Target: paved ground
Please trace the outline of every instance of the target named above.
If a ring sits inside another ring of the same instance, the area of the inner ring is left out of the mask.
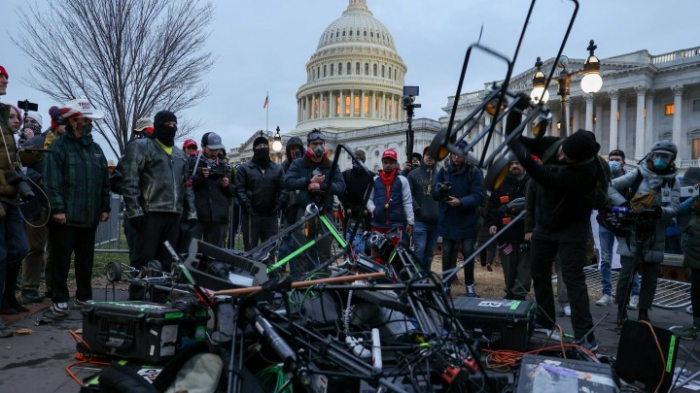
[[[41,306],[35,306],[33,315],[12,323],[13,328],[25,327],[33,330],[33,335],[17,336],[0,340],[0,392],[78,392],[79,386],[66,374],[65,367],[74,361],[75,342],[67,331],[82,328],[82,315],[77,311],[73,311],[71,318],[47,325],[35,326],[35,320],[49,314],[46,309],[48,301],[43,304],[44,309],[40,310]],[[592,304],[591,309],[597,322],[607,312],[611,312],[595,331],[600,347],[599,353],[615,356],[617,351],[618,334],[613,330],[615,326],[615,306],[599,307]],[[680,309],[675,311],[658,309],[652,311],[651,318],[654,325],[667,328],[678,325],[688,324],[692,317]],[[565,332],[572,333],[569,318],[562,317],[558,320]],[[96,300],[104,299],[104,288],[96,288],[94,292]],[[677,361],[678,366],[682,365],[688,357],[684,351],[680,351]],[[685,367],[694,371],[700,370],[700,366],[691,359]],[[78,375],[85,377],[95,372],[91,370],[76,370]],[[126,293],[117,291],[117,300],[126,299]],[[682,345],[690,350],[694,342],[682,341]],[[695,349],[696,356],[700,357],[700,342]],[[636,317],[636,312],[631,312],[631,317]],[[678,391],[691,391],[683,389]]]

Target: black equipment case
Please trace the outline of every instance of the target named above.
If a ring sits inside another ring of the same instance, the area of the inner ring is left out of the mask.
[[[172,357],[184,342],[196,341],[204,339],[207,321],[209,317],[206,309],[202,307],[179,307],[162,304],[137,301],[125,301],[121,302],[92,302],[87,304],[83,311],[83,338],[93,353],[137,360],[153,364],[158,364]]]
[[[519,351],[527,351],[530,339],[533,331],[536,306],[533,302],[522,300],[488,299],[465,297],[458,297],[453,300],[455,313],[459,321],[467,332],[475,339],[484,338],[492,349],[505,349]]]

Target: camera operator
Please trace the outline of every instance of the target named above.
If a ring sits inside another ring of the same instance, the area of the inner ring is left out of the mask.
[[[544,329],[553,330],[556,318],[551,278],[552,264],[558,252],[560,260],[563,280],[566,285],[572,313],[571,319],[576,341],[593,352],[598,348],[593,333],[583,337],[593,326],[585,277],[583,269],[586,264],[586,250],[589,233],[592,204],[588,197],[594,189],[599,176],[606,174],[600,173],[595,159],[600,148],[593,133],[585,130],[579,130],[566,138],[548,137],[533,139],[521,136],[513,140],[509,147],[529,174],[536,187],[536,198],[535,227],[532,233],[530,258],[533,283],[537,301],[541,308],[537,312],[536,323]],[[512,111],[508,118],[507,129],[511,129],[511,121],[520,123],[520,116]],[[532,158],[531,153],[542,158],[541,166]]]
[[[128,221],[139,235],[135,247],[135,259],[131,261],[132,267],[139,269],[150,261],[158,259],[165,271],[170,271],[172,257],[163,244],[167,240],[171,245],[176,246],[179,234],[181,217],[191,223],[197,219],[192,188],[184,186],[190,175],[186,157],[182,150],[174,146],[174,140],[177,129],[177,116],[171,111],[159,111],[154,118],[154,129],[151,137],[136,140],[127,145],[124,160],[124,178],[123,195],[126,206]],[[144,287],[132,284],[129,289],[129,300],[144,300]],[[166,300],[164,293],[156,293],[154,300],[162,302]]]
[[[197,162],[197,156],[189,157],[190,173],[194,173],[192,180],[192,186],[197,214],[197,222],[190,231],[191,238],[200,239],[221,248],[224,242],[229,220],[229,209],[234,193],[234,188],[230,178],[231,169],[228,164],[220,161],[217,155],[220,149],[225,149],[220,136],[214,132],[204,133],[201,142],[202,148],[196,170],[194,166]]]
[[[485,197],[485,192],[483,188],[483,176],[481,170],[476,167],[466,163],[462,157],[456,154],[451,154],[449,164],[439,170],[436,176],[431,190],[433,198],[439,202],[438,235],[442,237],[442,270],[446,271],[455,267],[460,248],[465,259],[472,254],[478,233],[478,209],[482,204]],[[464,269],[467,297],[477,297],[474,288],[474,261],[470,260],[466,265]],[[463,151],[466,147],[466,141],[460,141],[457,146]]]
[[[650,208],[654,213],[647,218],[652,222],[642,222],[632,230],[628,238],[618,237],[618,252],[621,256],[622,267],[618,281],[617,291],[617,299],[619,310],[626,306],[627,293],[631,275],[637,269],[641,275],[641,282],[638,319],[649,321],[648,311],[651,307],[656,289],[658,276],[661,271],[660,265],[664,258],[665,238],[665,231],[670,219],[677,215],[679,206],[680,186],[676,181],[677,169],[674,162],[677,155],[677,146],[668,140],[662,140],[655,143],[650,151],[640,163],[639,168],[623,176],[613,180],[608,192],[613,206],[631,205],[632,212]],[[630,201],[620,193],[632,188]],[[644,242],[641,250],[637,250],[637,240]],[[640,251],[641,260],[635,260],[635,251]],[[645,223],[651,227],[642,227]]]
[[[503,269],[505,284],[505,298],[523,300],[529,294],[531,283],[531,277],[529,255],[529,242],[525,242],[525,227],[524,220],[516,223],[504,233],[500,234],[498,250]],[[489,200],[487,220],[489,228],[489,234],[494,235],[498,232],[509,222],[506,210],[508,203],[520,198],[525,198],[529,177],[517,158],[512,157],[508,173],[501,186],[492,192]]]
[[[284,172],[282,166],[271,161],[270,156],[269,140],[263,136],[258,136],[253,143],[253,156],[251,160],[240,165],[236,173],[235,186],[236,193],[243,209],[242,229],[245,251],[254,248],[279,232],[278,213],[287,200],[287,192],[284,186]]]
[[[19,127],[19,118],[10,122],[11,111],[15,111],[8,105],[0,103],[0,130],[2,134],[2,143],[4,147],[0,147],[0,207],[0,225],[2,229],[0,240],[0,293],[4,293],[8,267],[18,265],[28,252],[27,238],[23,228],[23,220],[18,207],[20,200],[16,186],[9,184],[7,177],[12,175],[13,169],[13,162],[17,152],[15,143],[14,134]],[[9,76],[4,67],[0,66],[0,96],[6,94]],[[0,321],[0,339],[12,336],[12,330]]]
[[[684,256],[683,265],[691,271],[691,287],[690,292],[693,320],[693,325],[683,330],[679,335],[681,339],[692,340],[697,340],[700,336],[700,196],[696,195],[688,198],[680,204],[678,212],[678,218],[688,218],[689,220],[685,226],[683,234],[683,244]],[[684,181],[689,177],[688,172],[693,169],[693,172],[697,172],[699,168],[693,168],[689,168],[684,177]],[[700,183],[696,183],[694,187],[697,189],[700,185]],[[693,173],[693,179],[697,173]]]

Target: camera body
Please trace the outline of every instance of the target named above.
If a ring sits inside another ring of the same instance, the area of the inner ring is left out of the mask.
[[[6,181],[8,184],[16,187],[19,196],[22,201],[27,201],[35,197],[35,195],[28,182],[26,174],[18,169],[13,170],[15,171],[9,171],[5,173]]]
[[[203,157],[199,160],[198,169],[200,171],[206,168],[209,172],[209,177],[213,179],[220,179],[230,174],[232,169],[230,165],[226,162],[215,159],[211,160]]]
[[[700,195],[700,191],[697,186],[684,186],[680,187],[680,197],[695,197],[699,195]]]
[[[658,218],[658,213],[653,209],[645,209],[634,211],[625,207],[613,207],[610,214],[604,220],[607,227],[611,229],[615,236],[622,237],[629,237],[632,233],[643,234],[652,233],[655,229]]]
[[[445,203],[455,196],[450,193],[451,189],[451,182],[445,182],[441,183],[437,183],[436,186],[438,190],[439,194],[438,202],[443,202]]]

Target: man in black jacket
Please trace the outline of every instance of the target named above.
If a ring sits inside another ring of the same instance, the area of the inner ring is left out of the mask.
[[[563,278],[567,287],[572,313],[571,319],[576,341],[593,352],[598,349],[593,333],[583,337],[593,326],[583,268],[586,264],[586,247],[589,230],[592,205],[587,196],[592,190],[599,175],[595,158],[600,148],[593,133],[585,130],[580,130],[564,139],[553,137],[544,137],[538,140],[522,137],[516,138],[510,147],[537,186],[535,228],[532,234],[530,259],[533,282],[537,301],[541,307],[535,322],[545,329],[554,330],[555,310],[551,280],[552,263],[558,251],[560,258]],[[530,153],[542,158],[542,165],[535,162]]]
[[[281,165],[270,161],[269,141],[266,137],[260,136],[253,141],[253,158],[249,161],[240,165],[236,173],[235,184],[235,189],[243,210],[242,229],[245,251],[250,250],[279,232],[278,213],[287,199],[287,192],[284,187],[284,172]]]
[[[414,252],[419,259],[424,270],[430,271],[438,236],[437,229],[439,210],[438,202],[433,198],[431,193],[433,180],[436,172],[435,167],[436,162],[428,153],[429,147],[426,147],[423,152],[422,161],[419,167],[411,171],[408,175],[408,179],[411,191],[415,225],[412,233],[414,245]]]
[[[371,226],[371,214],[366,208],[364,202],[365,194],[373,181],[374,174],[366,173],[359,164],[353,160],[352,163],[352,168],[345,170],[342,174],[346,187],[345,192],[339,198],[344,210],[345,223],[344,227],[344,231],[352,230],[352,226],[348,226],[351,220],[362,220],[364,230],[369,230]],[[354,152],[357,157],[364,163],[366,159],[365,152],[359,149]]]
[[[498,250],[504,273],[506,299],[525,299],[529,292],[531,283],[531,277],[529,255],[529,242],[525,242],[524,221],[517,222],[505,232],[499,235]],[[526,191],[529,178],[519,161],[513,159],[510,163],[509,172],[500,188],[492,191],[488,205],[487,223],[490,235],[494,235],[502,229],[509,221],[505,211],[507,204],[517,199],[526,197]]]
[[[318,129],[314,129],[307,136],[308,147],[304,156],[293,161],[285,175],[284,185],[287,190],[296,194],[295,205],[297,211],[295,219],[297,220],[303,216],[307,205],[314,203],[329,222],[332,222],[333,195],[339,196],[345,192],[345,184],[340,171],[336,169],[332,178],[330,176],[332,163],[327,156],[328,152],[325,146],[326,135]],[[298,266],[291,265],[290,269],[292,276],[296,276],[311,269],[314,265],[327,260],[331,258],[331,238],[326,238],[317,244],[316,250],[320,261],[307,259]],[[307,236],[302,227],[295,235],[300,244],[305,244],[310,239],[316,238],[321,233],[321,224],[318,220],[314,222],[309,222]],[[326,206],[321,205],[325,198]],[[331,194],[326,199],[326,192]]]
[[[197,215],[197,222],[190,231],[191,238],[203,240],[218,247],[222,247],[228,227],[229,215],[229,207],[234,194],[234,188],[229,178],[230,170],[229,165],[218,159],[218,151],[225,148],[219,135],[213,132],[205,133],[201,141],[202,149],[198,162],[196,155],[189,158],[192,177],[192,187],[194,192]],[[193,168],[196,163],[198,168]]]
[[[155,115],[152,137],[139,139],[127,145],[124,161],[123,195],[126,206],[128,220],[139,236],[135,246],[135,259],[131,262],[133,267],[138,268],[145,266],[149,261],[159,260],[164,271],[170,271],[172,257],[163,244],[167,240],[174,248],[177,243],[180,225],[180,217],[184,216],[186,220],[193,221],[197,219],[192,188],[184,186],[189,177],[187,160],[182,150],[174,146],[174,140],[177,129],[177,118],[173,112],[161,111]],[[130,289],[130,300],[142,300],[144,293],[143,287],[132,285]],[[154,300],[163,302],[167,299],[159,292]]]

